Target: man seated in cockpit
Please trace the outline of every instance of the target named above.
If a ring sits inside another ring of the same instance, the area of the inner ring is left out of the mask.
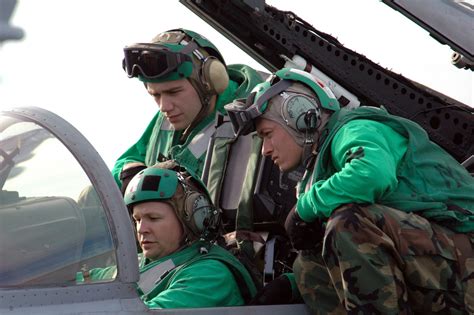
[[[218,232],[219,214],[210,201],[205,186],[197,179],[185,171],[172,161],[167,161],[145,169],[136,174],[127,187],[124,198],[135,224],[137,238],[142,251],[139,256],[140,279],[138,283],[138,291],[145,304],[151,308],[172,308],[234,306],[242,305],[249,301],[256,293],[256,288],[248,271],[235,257],[224,249],[212,243]],[[117,272],[115,267],[91,270],[88,276],[92,279],[100,279],[111,278],[109,274]]]

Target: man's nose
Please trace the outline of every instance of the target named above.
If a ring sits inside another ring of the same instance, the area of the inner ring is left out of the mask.
[[[271,155],[272,151],[273,151],[273,147],[270,141],[266,139],[263,139],[262,149],[261,151],[262,155],[266,156]]]
[[[136,223],[137,233],[139,234],[143,234],[148,232],[148,226],[145,221],[141,221]]]
[[[172,111],[173,107],[173,104],[170,98],[165,95],[161,95],[160,99],[158,102],[159,107],[162,112],[168,112]]]

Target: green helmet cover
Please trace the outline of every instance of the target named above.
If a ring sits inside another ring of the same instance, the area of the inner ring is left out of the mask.
[[[225,65],[224,59],[217,48],[211,42],[201,35],[195,32],[189,30],[183,29],[173,29],[160,34],[154,38],[159,38],[160,35],[168,33],[177,31],[189,36],[196,42],[200,49],[204,49],[208,53],[213,56],[217,58]],[[153,79],[148,79],[138,74],[138,79],[143,82],[150,83],[159,83],[177,80],[181,79],[188,78],[192,75],[193,71],[193,62],[186,61],[179,65],[177,69],[168,75],[164,77]],[[178,43],[162,42],[155,39],[151,41],[157,43],[164,46],[170,50],[174,52],[180,52],[188,46]],[[187,52],[188,55],[192,56],[194,50]]]
[[[335,111],[340,110],[340,105],[338,101],[330,89],[326,87],[323,83],[316,79],[310,74],[304,71],[296,69],[290,68],[283,68],[274,73],[276,74],[273,75],[283,80],[288,80],[300,82],[308,86],[317,96],[320,102],[322,107],[328,110]],[[252,92],[256,92],[255,99],[256,100],[274,85],[270,81],[266,81],[259,84],[254,88]],[[265,112],[268,106],[268,100],[262,104],[261,109],[261,113]]]
[[[148,168],[141,171],[136,175],[134,177],[128,185],[125,192],[124,199],[126,205],[130,206],[134,204],[147,201],[166,200],[172,198],[176,191],[178,184],[178,180],[177,173],[173,170],[158,168]]]
[[[135,205],[144,202],[156,201],[166,203],[170,205],[183,227],[186,242],[192,242],[197,239],[202,239],[209,240],[215,236],[220,223],[220,213],[213,205],[210,199],[209,194],[202,181],[197,177],[185,170],[172,160],[157,163],[156,167],[150,167],[141,171],[135,175],[126,188],[124,196],[124,201],[131,213]]]

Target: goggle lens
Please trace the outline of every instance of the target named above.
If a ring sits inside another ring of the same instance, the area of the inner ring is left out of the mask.
[[[124,48],[124,57],[122,65],[127,74],[131,78],[141,75],[148,79],[156,79],[165,76],[174,71],[183,63],[187,61],[192,62],[191,56],[178,52],[169,51],[166,47],[160,45],[138,44]]]
[[[232,103],[224,106],[231,121],[234,132],[237,135],[246,135],[256,130],[255,124],[254,120],[265,112],[267,107],[267,102],[274,96],[287,89],[292,83],[290,80],[281,80],[267,88],[265,92],[257,97],[255,92],[251,93],[244,103],[242,99],[236,100]],[[263,85],[268,84],[268,83],[264,81]]]

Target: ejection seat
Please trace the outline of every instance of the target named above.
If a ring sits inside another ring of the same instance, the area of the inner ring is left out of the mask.
[[[210,142],[202,179],[206,183],[212,199],[216,206],[221,209],[222,213],[226,245],[242,261],[253,269],[254,277],[260,287],[282,274],[291,271],[296,252],[292,248],[284,229],[284,222],[287,215],[296,202],[295,186],[302,174],[300,170],[285,174],[281,173],[271,160],[262,156],[261,151],[262,142],[255,132],[245,136],[235,137],[230,121],[227,116],[219,115],[217,122],[216,131]]]

